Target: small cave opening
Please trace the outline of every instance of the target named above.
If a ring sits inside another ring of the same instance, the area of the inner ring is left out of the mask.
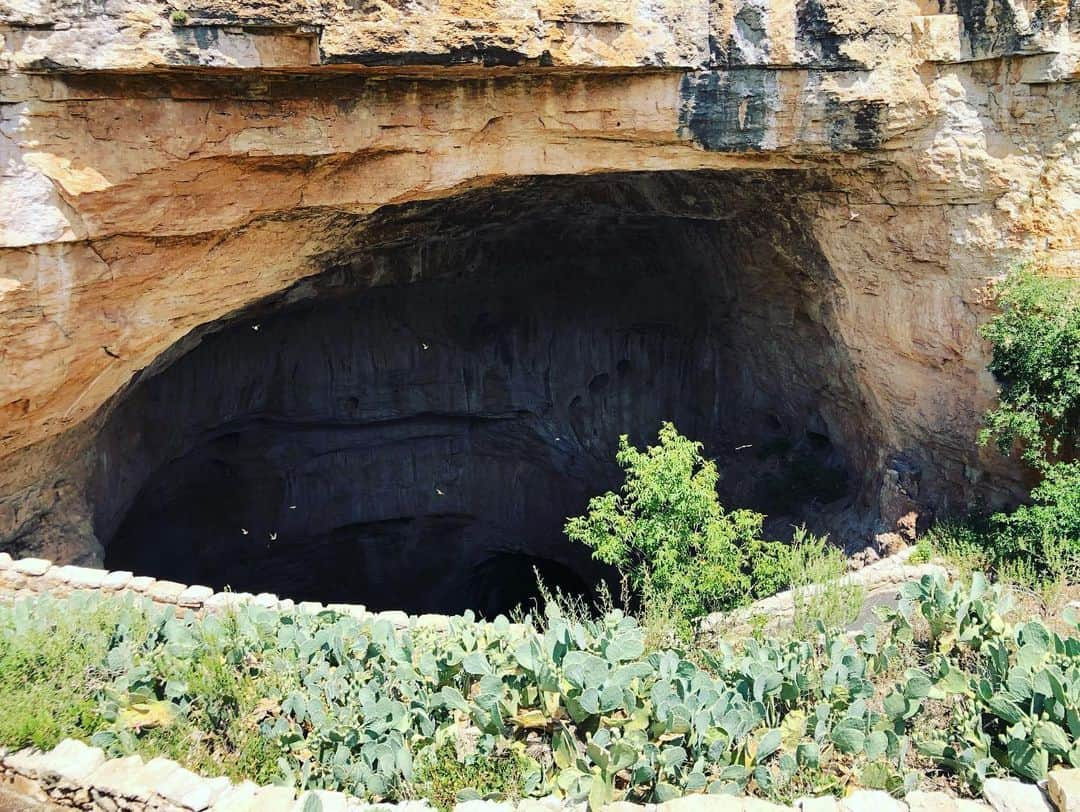
[[[567,517],[582,514],[590,497],[621,484],[614,454],[621,434],[640,446],[654,441],[661,421],[671,421],[719,461],[724,504],[762,509],[778,537],[795,521],[852,515],[866,500],[860,476],[873,428],[862,425],[854,367],[834,325],[838,285],[813,237],[806,205],[820,182],[806,172],[738,172],[542,178],[381,211],[357,226],[339,253],[322,259],[327,270],[278,297],[197,332],[143,374],[111,404],[97,441],[91,500],[108,567],[217,588],[420,612],[499,614],[539,600],[537,574],[548,588],[588,596],[613,574],[561,532]]]

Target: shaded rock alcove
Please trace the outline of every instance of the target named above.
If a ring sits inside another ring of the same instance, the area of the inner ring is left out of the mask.
[[[107,565],[189,583],[417,611],[501,613],[536,596],[534,567],[550,585],[582,593],[608,574],[561,534],[566,517],[582,512],[589,498],[621,481],[613,456],[621,433],[639,445],[654,440],[661,421],[671,420],[721,462],[725,503],[768,511],[777,530],[805,514],[849,515],[872,502],[873,483],[859,476],[874,453],[874,432],[860,404],[853,366],[833,321],[841,289],[813,240],[807,206],[819,181],[800,172],[726,172],[547,178],[379,212],[342,237],[342,250],[326,258],[326,271],[272,301],[198,332],[143,374],[113,405],[97,440],[90,498]]]

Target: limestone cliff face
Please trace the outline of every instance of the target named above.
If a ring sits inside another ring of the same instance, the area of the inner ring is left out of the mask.
[[[682,0],[212,0],[69,2],[65,0],[0,0],[0,546],[68,561],[97,558],[151,472],[189,453],[222,426],[256,415],[293,420],[299,410],[242,392],[214,377],[245,364],[207,348],[208,377],[166,392],[204,402],[176,409],[186,429],[167,428],[171,409],[137,410],[141,391],[209,335],[321,296],[360,296],[371,286],[445,285],[462,267],[494,291],[503,283],[480,266],[514,264],[517,227],[546,222],[522,244],[575,246],[550,258],[555,277],[632,244],[642,265],[670,275],[673,256],[702,284],[688,294],[729,315],[721,341],[715,317],[684,318],[665,304],[661,320],[696,347],[681,376],[654,385],[683,405],[737,392],[738,411],[709,406],[684,419],[721,445],[755,429],[730,415],[754,415],[826,438],[848,470],[853,506],[889,527],[910,500],[926,510],[961,509],[977,497],[1007,500],[1024,474],[974,446],[981,413],[995,396],[978,333],[986,281],[1022,257],[1075,268],[1080,250],[1080,5],[1076,1]],[[557,397],[586,399],[598,374],[614,381],[623,348],[579,371],[581,351],[563,348],[546,368],[562,370],[557,387],[502,399],[500,408],[570,422]],[[489,414],[494,400],[423,402],[362,417]],[[330,374],[311,386],[366,388],[370,379]],[[280,377],[288,341],[276,356],[251,363]],[[305,419],[341,421],[340,405],[307,412]],[[608,328],[605,316],[577,334],[586,345]],[[466,336],[442,314],[433,335]],[[617,432],[631,424],[606,417],[597,424]],[[451,381],[468,362],[431,374]],[[482,257],[469,244],[502,246]]]

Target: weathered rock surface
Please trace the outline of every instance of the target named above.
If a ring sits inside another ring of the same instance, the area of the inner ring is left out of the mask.
[[[191,582],[418,612],[505,611],[528,598],[536,566],[550,585],[581,593],[601,575],[584,547],[566,544],[561,527],[591,496],[617,484],[616,441],[623,433],[642,443],[668,418],[741,473],[723,480],[725,503],[759,506],[785,529],[798,518],[782,461],[791,456],[836,480],[830,488],[802,481],[803,500],[852,500],[873,460],[863,455],[859,395],[848,354],[832,340],[836,315],[819,291],[834,284],[797,211],[797,196],[815,187],[803,174],[728,172],[537,181],[505,193],[464,195],[453,211],[425,206],[411,209],[408,242],[423,234],[421,278],[413,280],[415,251],[394,246],[375,259],[383,279],[374,291],[355,279],[365,268],[332,272],[302,301],[249,316],[203,339],[190,353],[133,389],[99,433],[91,490],[95,530],[109,551],[109,566]],[[764,450],[802,437],[790,452]]]
[[[116,2],[90,12],[67,0],[6,0],[0,8],[0,435],[0,546],[64,563],[97,564],[141,494],[185,484],[161,467],[214,451],[226,428],[282,418],[291,428],[275,439],[319,462],[308,480],[301,541],[339,530],[346,518],[332,478],[359,467],[348,454],[332,477],[334,431],[400,416],[476,421],[500,402],[518,417],[554,413],[544,426],[639,430],[656,415],[625,416],[634,392],[613,387],[619,360],[670,372],[658,390],[712,428],[719,456],[747,429],[716,405],[733,392],[732,412],[828,439],[829,460],[848,471],[847,512],[907,538],[921,515],[1011,499],[1024,476],[973,443],[981,413],[995,395],[978,332],[985,282],[1014,260],[1037,253],[1051,267],[1076,268],[1080,241],[1080,11],[1075,3],[780,2],[685,0],[425,0],[416,3]],[[655,276],[687,301],[720,308],[699,318],[613,321],[598,299],[637,256],[636,280]],[[562,322],[494,274],[524,256],[597,312]],[[524,297],[512,323],[472,329],[414,299],[462,296],[474,283],[492,298]],[[390,313],[411,309],[399,333],[352,345],[324,305],[347,294],[370,319],[376,300]],[[225,345],[264,322],[284,323],[304,301],[316,312],[305,353],[301,322],[232,361]],[[428,515],[411,473],[397,487],[398,519]],[[450,343],[434,362],[422,349],[416,312]],[[644,334],[634,357],[607,353],[616,330]],[[554,330],[577,345],[548,355],[532,329]],[[585,451],[561,462],[552,440],[545,453],[560,476],[591,459]],[[447,466],[481,491],[505,469],[477,477],[474,464]],[[609,258],[605,285],[572,291],[582,267],[598,277]],[[300,418],[324,429],[322,439],[295,443]],[[309,399],[278,397],[297,376],[309,386]],[[395,291],[419,282],[416,295],[369,296],[372,285]],[[480,499],[440,513],[473,514],[490,506]],[[406,390],[425,394],[403,407],[391,395]],[[451,394],[447,382],[489,372]],[[778,431],[768,423],[753,430],[755,443]],[[401,458],[421,460],[424,449],[409,444]],[[367,372],[349,359],[384,358]],[[461,435],[440,426],[434,432],[451,444]],[[568,416],[575,396],[587,418]],[[545,390],[552,369],[562,390]],[[374,511],[349,520],[369,527]],[[278,459],[272,471],[298,476]]]
[[[1060,812],[1080,812],[1080,769],[1061,769],[1050,772],[1047,782],[1047,793]]]
[[[906,806],[903,802],[893,798],[886,792],[879,790],[858,790],[841,799],[839,803],[840,812],[906,812]]]
[[[909,549],[843,577],[843,582],[847,587],[863,591],[862,607],[857,616],[848,626],[858,631],[875,618],[875,609],[880,606],[895,608],[899,605],[901,585],[935,573],[944,574],[943,568],[936,564],[910,564],[909,560],[915,549]],[[796,611],[796,596],[792,590],[786,590],[731,612],[710,614],[702,622],[702,629],[707,632],[735,637],[746,634],[756,627],[764,631],[775,631],[791,627]],[[815,585],[807,590],[804,601],[825,586]]]
[[[903,798],[910,812],[985,812],[988,808],[984,802],[968,799],[956,798],[939,791],[931,792],[916,790]]]
[[[1037,786],[1020,782],[1016,780],[993,778],[985,782],[983,793],[985,799],[996,812],[1053,812],[1053,808]]]

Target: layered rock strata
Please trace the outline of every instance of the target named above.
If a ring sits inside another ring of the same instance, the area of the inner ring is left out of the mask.
[[[708,401],[718,390],[774,419],[798,442],[828,441],[827,467],[845,472],[845,504],[854,534],[892,528],[898,518],[1013,500],[1026,475],[973,443],[980,416],[995,394],[976,326],[985,318],[984,284],[1014,261],[1034,256],[1053,269],[1076,268],[1080,222],[1079,6],[1074,2],[935,3],[588,0],[375,3],[117,2],[90,7],[61,0],[8,0],[0,9],[0,456],[0,546],[68,562],[99,563],[143,489],[172,481],[162,466],[206,449],[230,420],[250,420],[278,407],[222,383],[208,336],[247,329],[293,307],[351,297],[394,310],[444,284],[452,301],[456,265],[466,266],[460,289],[509,296],[521,257],[538,266],[537,243],[556,246],[545,271],[572,296],[578,267],[618,287],[619,266],[640,260],[634,279],[655,278],[690,302],[721,305],[726,342],[698,340],[719,318],[672,318],[663,297],[642,293],[693,345],[695,387],[662,388],[661,396],[693,405],[711,454],[730,453],[743,426]],[[616,376],[622,356],[585,363],[562,355],[564,390],[503,402],[524,414],[553,414],[577,396],[598,428],[627,428],[589,387],[599,375]],[[340,391],[313,412],[315,421],[337,421],[352,397],[361,411],[374,379],[344,376]],[[384,354],[404,359],[405,376],[422,373],[421,337],[411,335]],[[456,342],[433,382],[476,366]],[[557,329],[595,344],[592,313]],[[200,342],[207,347],[180,400],[173,389],[181,363],[193,367]],[[524,321],[554,331],[542,308],[522,313]],[[396,518],[428,515],[409,497]],[[453,418],[479,416],[469,400],[452,408]],[[174,398],[155,411],[146,404],[154,391]],[[263,372],[271,390],[294,372]],[[584,285],[579,295],[584,310],[597,290]],[[488,366],[508,383],[508,362]],[[488,511],[481,499],[458,512]],[[386,345],[386,330],[363,349]]]

